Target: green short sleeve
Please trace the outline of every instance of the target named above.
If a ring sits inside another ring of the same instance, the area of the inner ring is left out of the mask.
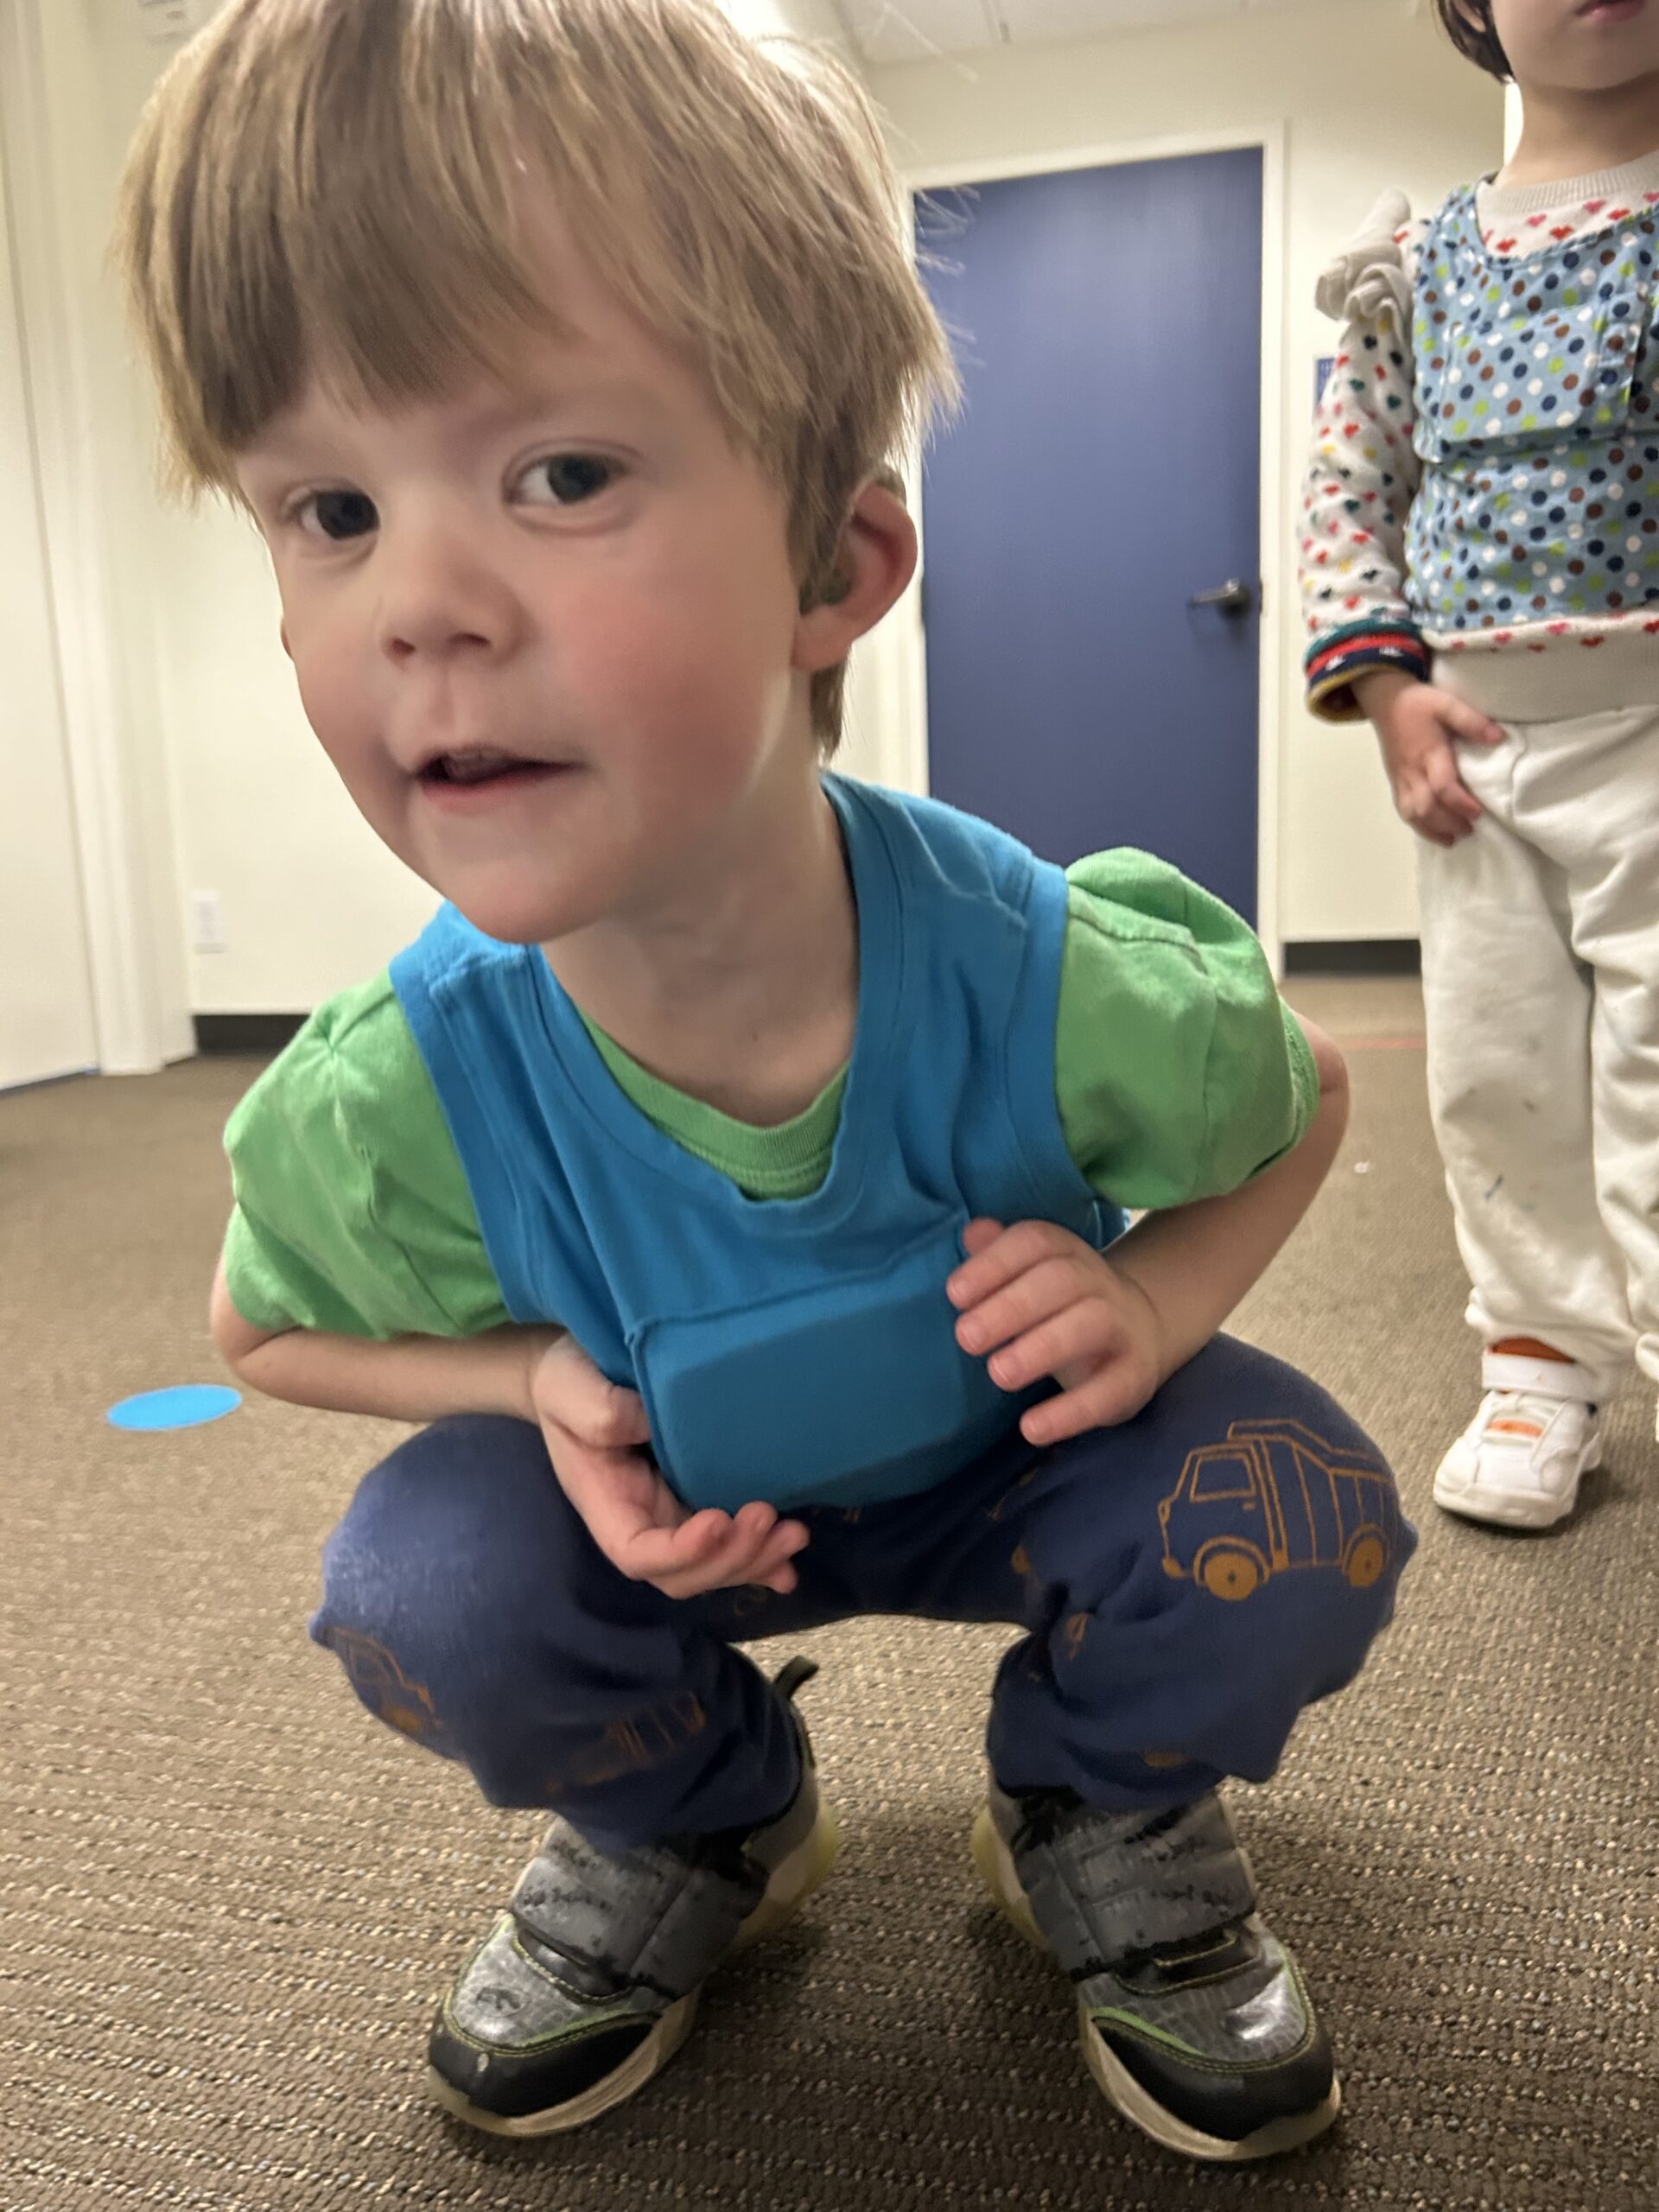
[[[1301,1141],[1318,1106],[1319,1080],[1311,1050],[1296,1019],[1281,999],[1259,940],[1237,916],[1169,865],[1126,849],[1094,856],[1072,867],[1057,1036],[1055,1084],[1062,1125],[1076,1164],[1101,1194],[1128,1208],[1163,1209],[1236,1189]]]
[[[275,1332],[297,1327],[379,1339],[410,1333],[456,1338],[480,1333],[508,1321],[463,1173],[435,1090],[385,973],[372,982],[327,1001],[239,1103],[225,1137],[236,1200],[224,1253],[231,1301],[250,1325]]]

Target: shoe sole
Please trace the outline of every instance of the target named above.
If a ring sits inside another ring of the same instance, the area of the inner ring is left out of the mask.
[[[1578,1486],[1564,1503],[1546,1499],[1535,1493],[1459,1489],[1443,1485],[1438,1477],[1433,1490],[1433,1503],[1442,1510],[1457,1517],[1496,1526],[1539,1530],[1556,1526],[1573,1514],[1578,1503]],[[1580,1476],[1596,1471],[1603,1463],[1603,1446],[1599,1438],[1580,1471]]]
[[[1268,2158],[1301,2147],[1328,2130],[1338,2116],[1342,2101],[1341,2084],[1334,2078],[1327,2097],[1310,2111],[1273,2121],[1238,2141],[1213,2137],[1196,2128],[1161,2105],[1118,2059],[1095,2028],[1085,2003],[1078,2001],[1080,2042],[1089,2070],[1103,2095],[1122,2115],[1159,2145],[1198,2161],[1218,2164],[1244,2163]],[[1007,1846],[987,1808],[982,1808],[974,1826],[971,1847],[975,1866],[1000,1910],[1027,1942],[1047,1955],[1050,1948],[1033,1913]]]
[[[516,2139],[550,2136],[581,2128],[634,2096],[666,2066],[689,2037],[695,2021],[702,1985],[667,2009],[644,2042],[621,2065],[577,2098],[531,2114],[505,2117],[475,2105],[430,2066],[427,2070],[427,2087],[433,2099],[453,2115],[484,2133]],[[741,1925],[728,1957],[734,1956],[780,1931],[828,1877],[842,1846],[838,1826],[822,1805],[813,1830],[773,1872],[763,1898]]]

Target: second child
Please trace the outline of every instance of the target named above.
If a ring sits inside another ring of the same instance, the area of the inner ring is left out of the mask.
[[[1469,59],[1521,86],[1525,131],[1509,164],[1421,222],[1392,194],[1321,289],[1320,305],[1346,325],[1319,418],[1301,543],[1310,703],[1326,719],[1373,721],[1399,811],[1417,832],[1431,1102],[1484,1357],[1484,1397],[1440,1463],[1433,1495],[1447,1511],[1489,1523],[1538,1529],[1566,1519],[1602,1452],[1602,1414],[1636,1367],[1659,1381],[1659,325],[1654,315],[1659,243],[1659,0],[1436,0],[1447,30]]]

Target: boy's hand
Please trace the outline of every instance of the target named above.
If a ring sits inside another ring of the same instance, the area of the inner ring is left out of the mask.
[[[1484,810],[1462,781],[1455,749],[1459,741],[1496,746],[1506,740],[1507,731],[1484,714],[1448,693],[1399,671],[1383,671],[1359,678],[1354,688],[1357,700],[1376,729],[1398,813],[1415,832],[1429,842],[1448,848],[1470,834]]]
[[[560,1484],[601,1550],[622,1573],[679,1600],[722,1587],[758,1584],[787,1594],[798,1580],[791,1560],[810,1539],[803,1523],[779,1519],[775,1508],[759,1502],[743,1506],[734,1516],[712,1509],[693,1513],[679,1501],[639,1447],[650,1443],[644,1404],[636,1394],[610,1382],[569,1335],[562,1335],[537,1357],[531,1373],[531,1398]]]
[[[948,1279],[947,1294],[960,1313],[957,1339],[969,1354],[988,1354],[991,1379],[1013,1393],[1051,1375],[1062,1385],[1062,1394],[1027,1410],[1020,1425],[1027,1442],[1042,1446],[1129,1419],[1145,1406],[1166,1377],[1162,1325],[1151,1300],[1135,1281],[1075,1235],[1053,1224],[1030,1221],[1008,1228],[982,1218],[969,1224],[963,1239],[969,1259]]]

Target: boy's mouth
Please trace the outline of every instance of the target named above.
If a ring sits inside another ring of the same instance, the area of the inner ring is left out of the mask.
[[[419,769],[417,780],[434,798],[455,799],[464,793],[484,797],[505,794],[550,780],[566,772],[568,764],[532,760],[486,748],[468,748],[435,754]]]

